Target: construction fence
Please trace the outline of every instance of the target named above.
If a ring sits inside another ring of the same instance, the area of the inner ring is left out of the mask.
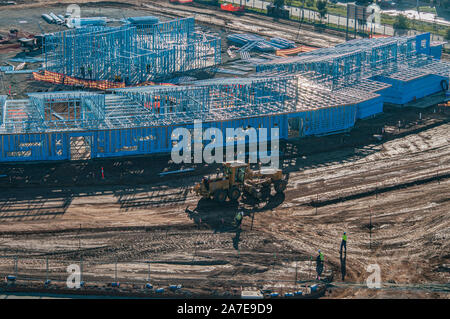
[[[305,294],[312,292],[310,287],[316,283],[316,262],[310,258],[304,258],[297,260],[293,260],[282,258],[276,254],[267,253],[267,258],[271,260],[271,264],[267,268],[268,275],[257,274],[254,278],[247,276],[241,278],[237,276],[231,277],[225,273],[229,263],[222,260],[205,259],[194,255],[191,260],[133,260],[121,261],[116,259],[106,260],[90,260],[83,257],[65,260],[44,257],[38,258],[32,258],[21,256],[0,256],[0,275],[7,284],[33,288],[74,289],[81,288],[91,291],[108,293],[112,288],[124,292],[143,292],[161,294],[180,292],[198,291],[205,287],[210,292],[209,286],[222,282],[221,291],[235,292],[245,287],[256,289],[271,288],[283,292],[301,291]],[[330,266],[325,261],[322,275],[326,276],[331,274]],[[236,251],[236,261],[242,258]],[[280,273],[277,269],[281,268],[285,270]],[[224,269],[224,274],[216,273]],[[210,273],[214,273],[213,280]]]

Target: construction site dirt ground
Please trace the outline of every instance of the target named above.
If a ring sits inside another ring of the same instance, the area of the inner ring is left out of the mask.
[[[324,252],[327,272],[333,271],[333,279],[325,297],[449,297],[450,250],[448,237],[450,233],[449,201],[450,179],[449,114],[433,106],[428,108],[385,108],[385,113],[373,119],[362,121],[349,133],[283,143],[281,164],[290,179],[284,196],[272,195],[270,202],[258,204],[242,202],[238,205],[217,205],[194,195],[189,189],[206,174],[215,174],[217,166],[191,165],[196,170],[185,174],[159,176],[161,172],[185,168],[171,162],[169,156],[156,156],[75,162],[0,165],[2,175],[0,206],[0,273],[4,275],[14,273],[14,256],[19,256],[17,273],[45,278],[45,258],[50,260],[50,278],[64,280],[66,265],[82,260],[85,277],[105,283],[117,279],[131,284],[130,289],[146,282],[148,276],[147,261],[151,261],[150,279],[154,285],[182,284],[189,291],[212,295],[236,291],[241,287],[282,289],[288,291],[314,280],[314,260],[318,248]],[[375,290],[364,288],[369,263],[380,265],[382,282],[391,288]],[[339,250],[340,240],[343,230],[349,235],[345,282],[341,281]],[[236,232],[231,225],[234,215],[240,208],[246,212],[241,232]],[[372,136],[383,128],[386,132],[383,140],[379,141]],[[104,180],[100,175],[103,166]],[[295,285],[295,276],[300,283]]]
[[[238,204],[218,205],[195,196],[190,190],[204,175],[215,174],[219,165],[175,165],[168,155],[71,162],[0,165],[0,276],[17,273],[19,278],[39,278],[41,284],[48,277],[54,282],[65,282],[68,264],[82,264],[85,284],[101,287],[115,280],[125,283],[121,289],[138,290],[149,280],[155,287],[166,287],[170,284],[182,284],[184,292],[213,296],[237,293],[241,289],[269,288],[286,292],[314,283],[316,250],[321,249],[325,256],[325,272],[334,276],[324,297],[331,298],[377,298],[392,297],[448,298],[450,290],[450,215],[450,133],[449,112],[436,107],[430,98],[416,102],[415,108],[385,107],[384,113],[374,118],[358,122],[353,131],[336,135],[305,138],[281,143],[281,165],[289,180],[284,197],[273,194],[269,202],[257,205],[245,201]],[[168,16],[188,16],[194,13],[200,22],[213,24],[229,32],[243,31],[289,38],[306,45],[327,46],[342,42],[341,37],[274,22],[270,25],[256,14],[240,17],[210,12],[206,9],[167,5],[159,10],[155,1],[136,2],[143,15],[157,11]],[[47,12],[50,4],[65,8],[50,1],[31,2],[19,1],[17,7],[0,10],[0,27],[6,30],[20,20],[33,20],[24,13],[33,12],[34,19]],[[21,97],[28,91],[64,89],[30,80],[28,75],[15,75],[8,79],[14,97]],[[379,264],[383,289],[367,289],[365,282],[370,273],[366,271],[370,264]],[[345,282],[341,277],[340,242],[343,230],[348,233]],[[245,214],[241,233],[231,226],[237,210],[243,210]],[[180,170],[194,167],[192,172],[160,176],[161,172]],[[116,12],[126,8],[121,4],[100,2],[106,7],[115,7]],[[31,32],[39,32],[38,26],[30,22]],[[373,136],[386,131],[381,142]],[[127,9],[132,16],[137,8],[131,5]],[[48,274],[46,270],[47,257],[49,261]]]

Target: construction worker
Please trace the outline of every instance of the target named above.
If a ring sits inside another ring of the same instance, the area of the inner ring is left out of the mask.
[[[236,214],[235,219],[235,221],[236,227],[240,227],[242,222],[243,217],[243,213],[244,212],[240,211]]]
[[[342,249],[344,246],[345,250],[345,254],[346,252],[346,248],[347,236],[345,231],[343,234],[341,243],[340,247],[340,251],[341,255],[343,250]]]
[[[89,65],[88,68],[89,79],[92,79],[92,73],[93,75],[92,69],[91,65],[90,67]]]
[[[320,277],[323,271],[324,265],[324,256],[320,249],[318,251],[318,255],[316,259],[316,266],[317,278],[318,280],[322,279]]]

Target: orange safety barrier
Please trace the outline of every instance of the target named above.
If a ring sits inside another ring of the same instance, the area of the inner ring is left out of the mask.
[[[9,115],[13,117],[16,117],[21,116],[26,117],[27,115],[27,113],[23,111],[15,110],[9,110]]]
[[[387,35],[375,34],[371,34],[370,33],[369,38],[384,38],[391,37]]]
[[[316,48],[302,45],[295,48],[288,49],[284,49],[276,50],[276,55],[279,56],[283,57],[287,57],[290,55],[296,54],[304,52],[308,52],[318,49]]]
[[[151,86],[155,85],[172,86],[176,86],[175,84],[169,83],[158,83],[150,81],[145,81],[147,82],[138,83],[140,84],[132,85],[133,86]]]
[[[52,83],[59,84],[74,86],[81,86],[101,90],[105,90],[113,88],[124,88],[126,83],[120,82],[118,83],[105,80],[101,81],[90,80],[80,79],[49,71],[45,70],[43,74],[37,72],[33,72],[33,76],[35,80],[48,82]]]
[[[52,72],[45,70],[43,74],[37,72],[33,72],[33,76],[35,80],[48,82],[56,84],[60,84],[74,86],[81,86],[94,89],[104,90],[116,88],[124,88],[126,87],[124,82],[114,82],[106,80],[98,80],[100,81],[92,80],[88,80],[67,76],[63,74]],[[147,81],[134,86],[156,85],[160,85],[175,86],[174,84],[168,83],[158,83]]]

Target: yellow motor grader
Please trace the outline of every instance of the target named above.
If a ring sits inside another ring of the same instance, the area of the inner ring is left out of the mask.
[[[214,178],[210,178],[204,177],[201,182],[194,186],[194,192],[204,198],[213,199],[218,202],[224,202],[227,198],[231,201],[238,201],[242,194],[249,195],[259,200],[265,201],[270,197],[272,185],[276,193],[283,193],[287,186],[287,182],[283,176],[282,169],[267,168],[258,170],[251,170],[249,164],[237,161],[232,162],[227,162],[223,164],[223,172]]]

